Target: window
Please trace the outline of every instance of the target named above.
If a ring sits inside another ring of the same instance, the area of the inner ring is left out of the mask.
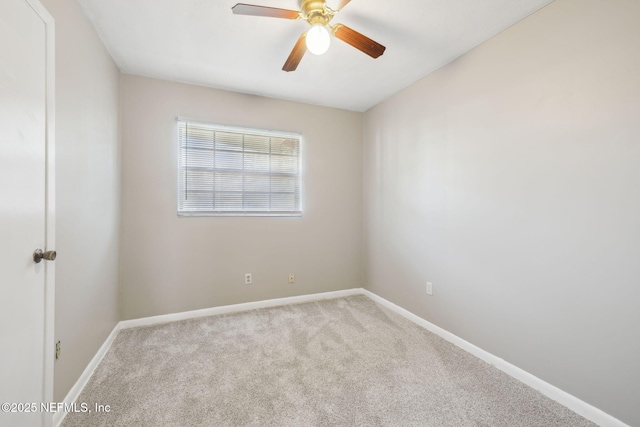
[[[292,133],[232,127],[178,119],[178,214],[182,216],[211,216],[218,215],[241,216],[301,216],[301,182],[300,163],[301,135]]]

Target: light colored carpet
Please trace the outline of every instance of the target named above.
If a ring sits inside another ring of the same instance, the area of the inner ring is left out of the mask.
[[[79,398],[93,409],[95,403],[112,406],[109,413],[68,413],[62,426],[333,426],[509,426],[595,426],[587,420],[433,334],[378,305],[364,295],[256,310],[121,331]]]

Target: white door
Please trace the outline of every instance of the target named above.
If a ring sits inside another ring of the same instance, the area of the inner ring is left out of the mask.
[[[51,376],[52,312],[47,310],[53,299],[53,263],[46,261],[35,263],[32,255],[36,249],[53,250],[53,202],[52,186],[46,181],[51,174],[53,147],[51,115],[51,78],[46,71],[52,69],[50,50],[51,42],[52,20],[37,1],[25,0],[0,0],[0,337],[2,341],[0,348],[0,426],[40,426],[50,423],[50,414],[41,413],[40,403],[51,399]]]

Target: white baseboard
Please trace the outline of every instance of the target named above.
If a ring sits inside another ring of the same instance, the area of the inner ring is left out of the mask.
[[[569,394],[500,358],[427,321],[403,308],[367,290],[359,288],[345,290],[289,297],[224,306],[122,321],[118,323],[112,332],[64,399],[64,403],[72,403],[76,401],[84,387],[110,347],[119,330],[137,327],[155,325],[177,321],[264,308],[358,295],[364,295],[376,302],[448,341],[484,361],[492,365],[523,383],[537,390],[546,396],[570,409],[602,427],[629,427],[628,425],[595,407]],[[58,411],[53,418],[53,426],[58,427],[66,414]]]
[[[364,289],[350,289],[337,291],[296,296],[245,303],[210,308],[170,314],[149,317],[122,321],[119,324],[120,329],[125,329],[143,326],[148,326],[172,322],[176,321],[206,317],[222,314],[246,311],[255,309],[264,308],[322,300],[362,294]]]
[[[374,301],[435,334],[482,360],[492,365],[514,378],[538,391],[549,398],[557,402],[602,427],[629,427],[628,425],[597,408],[554,386],[506,361],[476,346],[453,334],[435,325],[399,306],[363,288],[362,293]]]
[[[89,363],[79,378],[66,396],[63,402],[69,404],[76,402],[80,394],[111,346],[119,330],[119,322],[115,327]],[[67,413],[62,411],[60,411],[53,414],[53,426],[59,427]]]

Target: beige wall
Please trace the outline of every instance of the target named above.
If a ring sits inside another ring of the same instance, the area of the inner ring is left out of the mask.
[[[267,299],[350,288],[362,286],[361,223],[362,154],[361,149],[361,114],[357,113],[138,77],[122,75],[123,156],[123,209],[120,259],[121,265],[120,303],[122,319],[127,319]],[[182,116],[223,124],[301,132],[303,136],[303,214],[302,218],[236,217],[177,217],[176,212],[176,116]],[[244,273],[253,273],[253,285],[244,285]],[[290,272],[296,273],[296,282],[293,286],[286,282]]]
[[[368,289],[632,425],[640,425],[637,403],[640,392],[640,171],[640,2],[628,0],[557,0],[549,6],[364,114],[365,279]],[[434,296],[425,294],[425,281],[433,282]]]
[[[43,0],[44,5],[55,19],[56,39],[56,229],[57,236],[55,335],[62,345],[62,356],[55,364],[55,381],[54,400],[61,402],[118,321],[117,295],[118,287],[118,258],[120,181],[119,138],[119,71],[75,1],[71,0]]]

